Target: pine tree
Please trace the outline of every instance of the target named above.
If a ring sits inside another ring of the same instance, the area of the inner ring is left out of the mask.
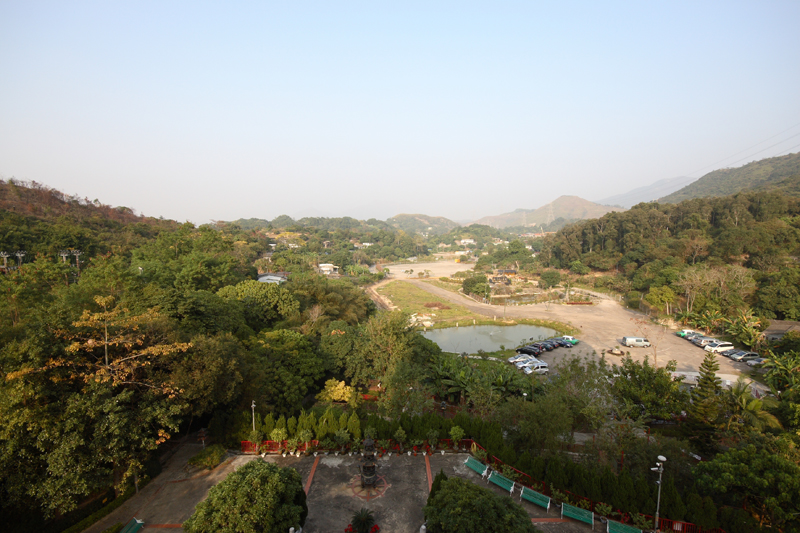
[[[287,432],[290,437],[295,437],[297,433],[298,423],[296,418],[293,416],[287,420]]]
[[[714,353],[708,352],[700,368],[700,374],[697,387],[692,391],[692,401],[688,414],[687,428],[689,439],[695,442],[701,451],[708,452],[714,450],[715,424],[719,417],[721,406],[720,394],[722,390],[721,379],[716,376],[719,366]]]

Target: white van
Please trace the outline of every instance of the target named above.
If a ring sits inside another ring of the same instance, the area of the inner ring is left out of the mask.
[[[637,337],[622,337],[622,344],[629,347],[650,347],[651,343],[645,338]]]

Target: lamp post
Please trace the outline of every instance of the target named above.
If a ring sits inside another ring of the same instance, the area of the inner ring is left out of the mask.
[[[523,398],[524,396],[523,400],[526,401],[527,399],[527,393],[523,392]]]
[[[659,530],[659,521],[660,499],[662,480],[663,468],[663,464],[667,459],[663,456],[659,455],[657,458],[659,462],[656,463],[656,467],[652,467],[650,471],[658,472],[659,476],[658,487],[657,506],[654,521],[654,528],[657,533]]]
[[[252,418],[253,432],[255,432],[255,418],[254,413],[255,407],[256,405],[254,400],[253,400],[251,405],[252,413]]]

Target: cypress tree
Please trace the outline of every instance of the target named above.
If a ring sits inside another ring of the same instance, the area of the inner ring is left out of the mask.
[[[441,468],[440,471],[435,477],[433,481],[427,502],[427,506],[431,504],[432,499],[436,493],[441,488],[441,484],[448,479],[448,478]]]
[[[533,459],[531,469],[529,473],[535,480],[540,481],[544,481],[544,476],[546,468],[546,462],[544,458],[540,456]]]
[[[718,527],[717,512],[717,508],[713,500],[710,496],[705,496],[702,500],[702,519],[695,523],[705,528],[713,528]]]
[[[361,441],[361,430],[360,421],[354,410],[349,417],[346,429],[351,435],[354,441]]]
[[[264,417],[262,424],[262,433],[267,436],[271,435],[272,430],[275,429],[275,420],[271,412]]]
[[[613,505],[618,508],[632,512],[639,512],[638,505],[636,501],[635,487],[634,482],[627,469],[623,469],[617,477],[617,481],[614,493]]]
[[[290,438],[295,437],[297,433],[298,423],[296,418],[293,416],[287,420],[287,433]]]

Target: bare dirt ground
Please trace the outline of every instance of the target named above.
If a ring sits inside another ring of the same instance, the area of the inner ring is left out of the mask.
[[[403,271],[413,267],[415,274],[426,269],[431,270],[431,277],[448,276],[458,271],[471,269],[472,265],[455,263],[451,261],[406,265],[394,265],[390,267],[391,276],[372,288],[394,281],[408,282],[439,297],[465,307],[471,312],[498,320],[525,318],[551,320],[566,323],[581,331],[577,336],[581,342],[571,350],[563,349],[548,353],[542,358],[550,364],[557,360],[558,354],[572,353],[584,355],[599,354],[604,350],[619,347],[630,354],[635,360],[643,360],[645,356],[663,367],[673,358],[677,363],[677,372],[698,372],[705,353],[702,349],[674,335],[675,331],[649,323],[645,315],[626,309],[611,299],[600,299],[592,306],[573,306],[555,303],[547,304],[534,304],[506,307],[479,303],[460,294],[440,288],[417,278],[407,276]],[[725,379],[735,376],[748,368],[745,363],[738,363],[719,355],[718,360],[720,367],[718,374]],[[649,348],[628,348],[622,345],[621,340],[623,336],[640,336],[648,338],[653,345]],[[384,308],[390,303],[373,291],[369,295],[381,300]],[[608,355],[608,359],[613,362],[618,358]]]

